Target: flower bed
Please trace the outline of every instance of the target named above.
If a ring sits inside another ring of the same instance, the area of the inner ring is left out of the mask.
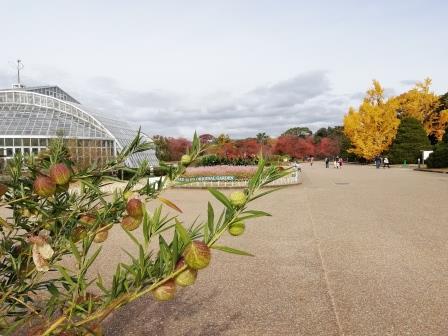
[[[221,166],[195,167],[189,167],[183,176],[178,179],[180,183],[175,187],[186,188],[206,188],[210,187],[223,188],[246,188],[248,179],[255,174],[257,167],[255,166],[233,166],[223,165]],[[300,170],[295,169],[288,175],[281,178],[266,186],[272,186],[291,185],[300,183]],[[279,167],[280,169],[284,169],[283,167]]]
[[[182,177],[187,178],[210,177],[233,177],[232,181],[233,180],[246,180],[253,176],[257,170],[257,166],[236,166],[223,165],[219,166],[193,167],[187,168],[185,173]]]

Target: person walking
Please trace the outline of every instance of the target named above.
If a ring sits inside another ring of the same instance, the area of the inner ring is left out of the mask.
[[[312,155],[310,158],[310,165],[312,166],[314,161],[314,157]]]
[[[381,158],[377,155],[375,158],[375,164],[377,169],[379,169],[381,165]]]
[[[387,167],[386,166],[389,168],[390,168],[389,159],[386,157],[384,157],[383,162],[383,169]]]
[[[326,168],[329,168],[329,161],[330,161],[328,157],[327,158],[326,156],[325,161]]]
[[[343,169],[342,168],[343,163],[343,159],[341,156],[339,159],[339,168]]]

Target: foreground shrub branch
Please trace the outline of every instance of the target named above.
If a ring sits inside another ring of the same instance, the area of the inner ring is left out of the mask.
[[[174,185],[189,165],[200,159],[203,149],[196,134],[191,147],[176,166],[162,165],[167,175],[152,183],[144,179],[149,167],[145,161],[138,169],[129,169],[123,165],[128,156],[148,149],[150,145],[142,141],[139,133],[134,141],[115,158],[100,167],[95,166],[79,169],[70,159],[69,152],[61,140],[54,141],[46,153],[37,157],[16,156],[9,167],[10,181],[0,185],[0,206],[9,209],[10,217],[0,219],[0,260],[1,264],[0,283],[0,332],[7,335],[21,328],[29,328],[29,335],[62,335],[101,334],[101,322],[115,310],[147,294],[152,294],[156,301],[165,301],[174,298],[177,287],[193,285],[199,272],[211,263],[213,249],[250,257],[250,253],[218,243],[225,231],[236,237],[244,232],[245,221],[258,217],[269,216],[266,212],[248,209],[249,203],[275,190],[262,188],[273,181],[290,173],[273,167],[265,167],[265,160],[260,157],[257,170],[244,191],[237,191],[228,196],[215,189],[208,190],[224,207],[218,214],[208,202],[206,221],[194,223],[188,226],[175,215],[163,214],[164,206],[180,212],[179,206],[159,195],[163,190]],[[123,230],[138,249],[134,254],[127,252],[129,259],[128,263],[118,262],[110,284],[105,284],[100,273],[93,277],[90,270],[112,230]],[[111,173],[120,170],[127,170],[132,176],[123,187],[110,193],[105,191],[109,184],[119,182]],[[157,199],[161,204],[151,213],[146,210],[146,203]],[[156,250],[149,247],[154,238],[159,243]],[[134,234],[135,230],[141,231],[141,240]],[[168,242],[165,237],[168,231],[173,238]],[[67,268],[68,261],[73,261],[74,267]]]

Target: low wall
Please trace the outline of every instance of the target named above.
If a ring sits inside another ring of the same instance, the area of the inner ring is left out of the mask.
[[[248,180],[237,180],[235,181],[209,181],[191,182],[174,186],[177,188],[206,188],[210,187],[219,188],[243,188],[247,187]],[[286,176],[274,181],[267,185],[269,187],[284,186],[289,185],[293,185],[301,183],[300,172],[296,171],[290,175]]]

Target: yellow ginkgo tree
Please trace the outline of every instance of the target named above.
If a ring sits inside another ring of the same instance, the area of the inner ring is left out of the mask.
[[[348,113],[344,118],[344,132],[351,141],[353,147],[349,150],[359,156],[369,160],[380,154],[389,148],[395,137],[400,122],[396,114],[397,102],[393,100],[385,101],[384,94],[384,90],[378,81],[374,79],[372,88],[368,90],[366,96],[363,101],[358,110],[351,107]]]
[[[425,129],[427,134],[428,135],[432,136],[440,141],[443,135],[446,124],[448,121],[448,111],[440,108],[441,106],[440,97],[430,90],[430,88],[432,81],[430,78],[426,78],[423,82],[417,82],[414,88],[408,91],[390,99],[390,103],[397,105],[397,113],[399,118],[411,117],[420,121]]]

